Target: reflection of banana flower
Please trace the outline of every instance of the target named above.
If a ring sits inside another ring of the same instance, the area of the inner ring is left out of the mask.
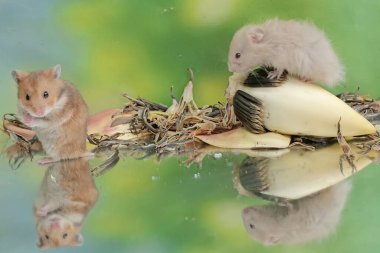
[[[239,185],[240,189],[243,189],[248,192],[255,192],[265,196],[289,200],[298,199],[317,192],[338,183],[351,176],[354,172],[352,166],[344,159],[343,152],[338,143],[312,151],[301,149],[296,149],[276,157],[266,157],[262,156],[248,157],[243,161],[235,173],[235,185]],[[351,149],[356,157],[353,162],[356,167],[356,171],[360,171],[371,163],[373,159],[378,157],[378,152],[371,152],[366,155],[358,155],[358,149],[351,145]]]

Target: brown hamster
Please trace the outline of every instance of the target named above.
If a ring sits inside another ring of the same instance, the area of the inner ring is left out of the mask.
[[[314,195],[290,202],[287,206],[270,205],[264,206],[256,206],[245,208],[242,213],[242,216],[245,228],[252,238],[266,245],[284,244],[288,245],[293,244],[298,244],[323,239],[335,231],[335,229],[339,222],[342,211],[344,209],[346,201],[351,189],[351,183],[348,181],[343,181],[320,192]]]
[[[22,121],[36,132],[38,138],[41,142],[44,150],[54,161],[74,158],[86,156],[87,122],[88,113],[87,106],[81,95],[73,85],[66,81],[60,79],[61,69],[61,65],[57,65],[51,68],[39,71],[29,72],[13,70],[12,75],[18,86],[18,106]]]
[[[84,158],[58,162],[51,164],[46,172],[35,201],[33,210],[36,220],[36,226],[39,237],[37,247],[46,248],[68,246],[80,246],[83,242],[83,238],[80,232],[85,218],[88,213],[96,202],[98,195],[98,191],[89,170],[89,162]]]
[[[269,66],[273,67],[277,70],[269,74],[269,77],[279,77],[286,70],[289,74],[311,82],[332,87],[336,85],[344,79],[344,72],[343,67],[338,58],[328,39],[322,31],[312,24],[304,21],[302,22],[291,20],[287,21],[276,19],[271,19],[262,24],[254,24],[244,26],[235,33],[231,42],[229,52],[228,67],[231,72],[247,72],[252,68],[259,66]]]

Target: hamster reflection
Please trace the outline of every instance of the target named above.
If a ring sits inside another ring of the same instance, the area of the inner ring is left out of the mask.
[[[59,247],[66,246],[80,246],[83,242],[83,238],[80,232],[86,216],[97,200],[98,195],[98,191],[95,185],[89,169],[89,162],[85,159],[76,159],[55,163],[49,166],[45,174],[37,196],[35,200],[33,210],[36,220],[36,226],[39,237],[37,246],[41,248]]]
[[[264,153],[259,156],[247,156],[234,171],[234,181],[236,189],[243,195],[252,196],[258,196],[277,203],[263,206],[254,206],[246,208],[241,212],[245,228],[252,237],[265,245],[282,244],[297,244],[325,238],[333,233],[339,222],[341,213],[345,206],[346,201],[351,189],[351,184],[347,178],[358,173],[379,157],[378,152],[370,152],[365,155],[360,155],[355,145],[351,145],[351,151],[356,155],[353,163],[356,167],[354,172],[350,164],[342,160],[342,149],[337,143],[311,151],[299,149],[291,150],[286,153],[270,155]]]
[[[344,207],[351,188],[350,182],[344,181],[311,196],[302,198],[298,200],[290,201],[288,205],[277,205],[255,206],[245,208],[242,213],[244,225],[248,233],[256,240],[266,245],[283,244],[297,244],[325,238],[329,235],[334,232],[336,227],[339,222],[341,213]]]

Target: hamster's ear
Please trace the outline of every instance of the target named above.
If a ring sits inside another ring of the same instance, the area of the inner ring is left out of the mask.
[[[260,43],[262,40],[264,36],[264,31],[262,29],[258,28],[256,28],[248,30],[248,36],[251,43]]]
[[[25,78],[25,77],[29,75],[29,72],[17,70],[13,70],[11,73],[12,76],[16,83],[19,84],[19,82]]]
[[[53,78],[55,79],[59,79],[61,75],[61,66],[62,65],[59,64],[55,65],[53,68],[52,66],[52,70]]]
[[[72,246],[81,246],[83,244],[84,240],[82,235],[81,234],[77,234],[75,237],[75,241],[73,241]]]

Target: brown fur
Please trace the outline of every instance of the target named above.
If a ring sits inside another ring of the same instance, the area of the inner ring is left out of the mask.
[[[86,103],[73,85],[66,81],[59,79],[60,73],[60,66],[58,65],[52,68],[35,72],[13,71],[12,74],[18,85],[18,103],[19,111],[25,124],[31,127],[36,133],[46,153],[54,160],[68,159],[86,156],[86,147],[87,119],[88,115]],[[44,98],[43,93],[48,92],[48,97]]]
[[[98,196],[98,192],[95,185],[89,170],[89,164],[87,160],[83,159],[72,159],[74,160],[53,163],[46,172],[37,197],[35,201],[33,210],[36,218],[36,226],[39,237],[37,246],[43,248],[70,246],[79,246],[83,243],[83,239],[80,233],[84,219],[96,202]]]

